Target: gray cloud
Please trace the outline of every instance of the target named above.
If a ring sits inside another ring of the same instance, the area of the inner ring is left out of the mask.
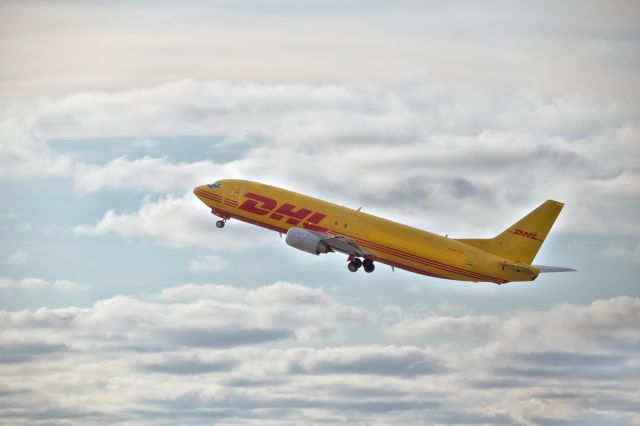
[[[618,381],[622,380],[637,369],[628,363],[628,357],[619,354],[611,355],[581,353],[551,352],[516,354],[506,357],[500,366],[493,369],[498,376],[525,379],[541,379],[564,380],[568,378],[576,380],[611,381]]]
[[[295,374],[354,374],[377,375],[408,376],[414,376],[443,373],[445,370],[440,361],[415,348],[373,347],[369,348],[352,348],[351,353],[339,350],[329,350],[309,353],[301,350],[290,363],[289,371]]]
[[[201,347],[225,347],[273,342],[294,337],[293,331],[289,330],[267,329],[235,327],[231,324],[220,330],[205,328],[177,329],[162,330],[162,334],[172,345],[179,345]]]
[[[547,198],[558,198],[568,206],[557,226],[580,233],[640,235],[640,228],[628,212],[636,211],[640,173],[633,159],[638,155],[639,128],[636,121],[640,106],[636,99],[621,95],[616,97],[580,94],[544,95],[531,92],[474,89],[453,85],[379,86],[371,84],[317,85],[234,84],[212,81],[184,80],[132,91],[71,96],[53,99],[40,108],[30,130],[48,138],[120,138],[178,137],[182,135],[218,136],[237,151],[234,159],[214,158],[175,162],[165,158],[116,158],[101,164],[75,163],[73,181],[79,194],[108,190],[157,193],[157,198],[145,198],[137,212],[108,211],[98,223],[76,227],[78,233],[88,235],[118,234],[176,247],[208,245],[200,238],[206,217],[200,215],[190,190],[194,185],[224,176],[264,181],[318,196],[346,205],[364,205],[366,211],[393,216],[428,229],[441,228],[444,233],[463,236],[497,232],[518,218],[514,212],[525,212]],[[221,237],[220,247],[236,249],[248,245]],[[189,219],[170,228],[163,226],[168,217]],[[192,111],[194,96],[201,111],[195,116]],[[612,203],[620,207],[615,209],[602,208]],[[326,173],[326,164],[331,164],[332,173]],[[19,122],[19,114],[9,118]]]
[[[550,409],[557,413],[550,421],[581,422],[587,409],[597,410],[601,423],[631,423],[636,399],[638,355],[621,342],[632,338],[636,299],[621,297],[582,306],[562,305],[536,312],[511,312],[506,318],[474,316],[457,317],[421,317],[419,333],[411,331],[412,323],[398,315],[408,332],[402,335],[404,346],[347,344],[338,338],[352,321],[360,325],[367,312],[339,304],[323,290],[285,283],[251,289],[211,285],[185,285],[142,297],[120,297],[103,300],[88,308],[42,309],[0,313],[4,341],[18,341],[2,354],[29,357],[28,369],[15,369],[16,364],[0,363],[3,384],[0,394],[0,416],[18,423],[36,420],[168,424],[176,422],[198,424],[207,419],[231,423],[247,423],[265,418],[284,423],[353,423],[359,421],[404,424],[423,422],[450,424],[515,424],[543,422]],[[427,347],[420,346],[426,327],[437,323],[459,331],[442,340],[430,339]],[[492,331],[473,341],[467,338],[473,323],[486,323]],[[368,325],[383,331],[389,327],[382,321]],[[587,327],[593,332],[575,331],[575,327]],[[563,339],[563,351],[557,351],[558,339]],[[597,330],[608,330],[605,340]],[[40,409],[28,411],[37,402]]]
[[[170,357],[158,363],[145,363],[137,365],[137,369],[143,372],[183,375],[205,374],[219,372],[227,372],[233,370],[234,362],[230,361],[206,362],[196,358],[188,358]]]
[[[512,417],[505,415],[495,415],[470,412],[451,412],[449,413],[445,412],[433,416],[433,420],[439,423],[445,424],[466,425],[482,424],[501,425],[510,425],[514,424],[514,420]]]
[[[381,82],[429,79],[433,81],[452,81],[489,87],[532,88],[541,92],[633,92],[635,72],[638,62],[637,26],[629,17],[638,15],[638,6],[631,1],[617,0],[604,6],[599,2],[565,2],[540,8],[536,2],[516,4],[495,0],[485,5],[405,1],[388,4],[356,1],[345,2],[251,2],[247,3],[190,1],[181,4],[113,3],[43,2],[9,2],[3,6],[3,52],[11,56],[21,53],[20,59],[3,67],[0,80],[7,82],[0,87],[9,97],[46,96],[71,90],[132,87],[140,83],[184,76],[235,81],[265,81],[273,83],[296,81],[329,82],[367,79]],[[47,60],[51,55],[58,59],[54,64]],[[118,27],[118,38],[109,32]]]
[[[568,367],[578,365],[588,368],[593,367],[623,366],[628,358],[620,355],[602,354],[574,353],[564,352],[547,352],[537,353],[517,354],[514,358],[529,364],[547,367]]]
[[[615,382],[627,376],[629,372],[626,366],[623,365],[615,367],[601,368],[596,369],[582,366],[558,368],[543,368],[521,367],[501,367],[494,370],[495,374],[501,376],[513,376],[518,378],[531,379],[546,379],[561,380],[569,378],[573,380],[578,380],[583,379]]]
[[[41,341],[20,341],[16,342],[6,341],[2,341],[2,351],[0,351],[0,363],[5,364],[11,364],[29,362],[36,360],[41,357],[50,357],[68,351],[69,348],[64,344],[40,342]]]
[[[494,234],[549,197],[566,202],[557,230],[620,239],[601,255],[632,262],[640,228],[636,215],[640,207],[638,67],[640,60],[637,2],[630,0],[514,3],[498,0],[480,4],[447,2],[279,1],[148,2],[9,1],[3,2],[0,17],[0,54],[9,59],[0,70],[0,182],[24,185],[55,177],[72,184],[81,202],[116,194],[140,197],[139,207],[110,208],[73,229],[85,238],[112,235],[180,249],[241,250],[260,244],[250,227],[237,226],[234,233],[209,238],[210,217],[189,191],[193,185],[223,177],[240,177],[276,184],[444,234],[468,237]],[[639,299],[626,297],[498,315],[445,314],[430,315],[398,307],[393,316],[338,301],[325,291],[285,282],[253,289],[212,285],[186,285],[149,295],[107,298],[85,308],[0,310],[0,419],[15,424],[246,424],[267,422],[275,424],[638,424]],[[217,144],[198,151],[140,150],[139,141],[165,140],[185,147],[190,137]],[[42,279],[19,283],[42,287]],[[91,143],[92,155],[79,154]],[[18,281],[4,280],[13,289]]]

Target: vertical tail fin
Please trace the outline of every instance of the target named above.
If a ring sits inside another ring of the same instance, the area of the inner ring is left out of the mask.
[[[552,200],[548,200],[496,237],[489,239],[460,239],[459,241],[509,259],[522,263],[531,264],[560,212],[563,208],[563,204]]]

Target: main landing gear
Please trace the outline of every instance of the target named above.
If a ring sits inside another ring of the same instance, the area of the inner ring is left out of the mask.
[[[216,223],[216,227],[219,228],[223,228],[225,225],[226,221],[224,220],[218,220]]]
[[[362,266],[365,272],[370,273],[375,270],[375,266],[373,260],[369,259],[364,259],[364,261],[358,258],[354,258],[349,261],[348,265],[348,269],[352,272],[356,272]]]

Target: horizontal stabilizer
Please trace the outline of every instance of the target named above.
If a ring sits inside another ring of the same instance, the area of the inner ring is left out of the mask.
[[[577,270],[571,268],[565,267],[553,266],[535,265],[531,265],[535,268],[538,269],[540,273],[557,272],[566,272],[575,271]]]

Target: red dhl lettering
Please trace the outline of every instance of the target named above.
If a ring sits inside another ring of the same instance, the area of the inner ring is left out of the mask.
[[[528,238],[535,240],[538,240],[537,235],[537,233],[534,233],[522,230],[522,229],[515,228],[513,232],[515,234],[523,237]]]
[[[274,220],[279,221],[287,217],[286,223],[294,226],[299,225],[302,220],[304,227],[314,229],[319,222],[327,216],[318,212],[314,212],[306,208],[300,207],[287,203],[278,206],[277,200],[250,192],[243,195],[247,199],[238,208],[245,211],[259,215],[264,216],[271,213],[269,217]]]
[[[277,205],[277,201],[273,199],[256,194],[252,193],[247,193],[244,195],[247,199],[243,204],[239,206],[239,209],[247,211],[256,214],[261,215],[265,215],[274,209]]]

